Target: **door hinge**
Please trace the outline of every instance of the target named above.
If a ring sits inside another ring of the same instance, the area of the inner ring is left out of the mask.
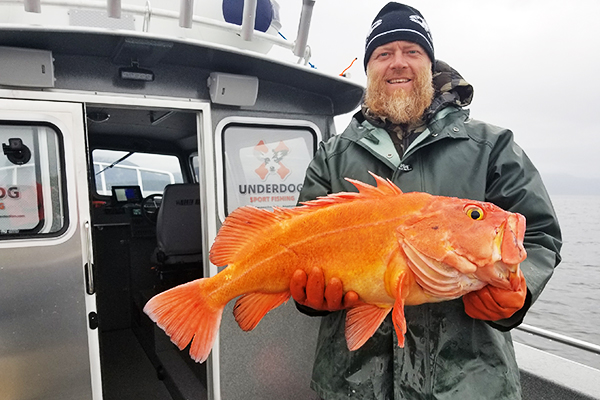
[[[85,272],[86,286],[86,290],[87,294],[92,295],[95,293],[95,286],[93,276],[93,265],[90,263],[86,263],[85,268],[84,266]]]
[[[85,229],[86,241],[87,261],[84,267],[85,271],[86,287],[86,292],[90,295],[94,294],[96,290],[95,286],[93,266],[93,258],[92,237],[90,224],[87,220],[84,225]]]

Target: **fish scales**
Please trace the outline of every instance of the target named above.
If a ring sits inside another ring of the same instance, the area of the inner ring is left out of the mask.
[[[239,252],[229,260],[229,274],[231,278],[239,274],[245,274],[248,280],[234,293],[228,292],[230,300],[249,291],[278,292],[286,289],[289,280],[296,269],[304,269],[307,273],[315,266],[323,268],[326,279],[336,276],[346,283],[346,290],[360,291],[365,302],[382,301],[383,276],[389,252],[398,246],[394,229],[410,215],[398,214],[398,210],[406,210],[406,202],[416,205],[415,198],[428,201],[430,196],[419,193],[411,193],[400,197],[364,198],[351,196],[352,202],[328,202],[307,212],[301,211],[297,217],[278,220],[257,218],[259,224],[265,222],[269,225],[267,229],[255,228],[262,233],[253,239],[250,248],[240,248]],[[239,229],[246,230],[255,214],[273,214],[264,210],[256,210],[251,213],[241,210],[242,216],[233,218],[236,223],[224,226],[222,235],[214,243],[211,254],[218,254],[221,244],[220,239]],[[265,276],[285,276],[285,279],[267,283],[261,278]],[[386,296],[387,303],[393,304],[393,296]]]

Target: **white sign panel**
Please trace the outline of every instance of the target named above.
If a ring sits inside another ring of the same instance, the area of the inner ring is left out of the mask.
[[[285,207],[295,207],[304,179],[305,172],[313,156],[316,142],[316,133],[308,127],[290,127],[270,125],[253,125],[233,123],[224,127],[222,136],[224,156],[226,210],[228,214],[240,206],[251,205],[260,208]]]

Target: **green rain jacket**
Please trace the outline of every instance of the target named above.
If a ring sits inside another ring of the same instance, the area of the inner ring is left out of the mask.
[[[509,211],[521,213],[526,217],[527,225],[524,243],[529,256],[521,265],[528,289],[525,306],[510,319],[491,322],[472,319],[465,313],[462,299],[405,308],[407,330],[404,348],[400,348],[389,316],[366,344],[356,351],[348,351],[344,335],[345,311],[329,313],[323,317],[319,333],[311,386],[324,400],[343,399],[521,399],[519,373],[509,330],[521,323],[527,310],[538,297],[560,261],[561,233],[553,208],[538,172],[521,148],[514,142],[512,131],[470,119],[469,112],[460,106],[470,103],[472,88],[456,72],[443,63],[437,62],[442,72],[434,75],[434,84],[438,89],[426,130],[415,139],[400,158],[388,133],[365,120],[359,111],[344,132],[322,143],[308,169],[300,198],[305,201],[339,191],[356,191],[355,187],[343,178],[348,177],[376,185],[368,171],[391,180],[405,192],[415,191],[491,202]],[[301,311],[311,314],[310,309],[299,306]]]

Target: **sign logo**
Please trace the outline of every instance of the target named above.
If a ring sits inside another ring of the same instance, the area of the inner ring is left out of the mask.
[[[269,148],[262,139],[258,143],[254,148],[254,154],[262,163],[255,171],[262,181],[265,181],[269,175],[277,174],[283,181],[292,171],[284,165],[282,161],[290,152],[290,148],[281,140],[276,147]]]
[[[13,199],[19,199],[20,197],[20,191],[18,187],[17,186],[14,186],[10,187],[0,187],[0,200],[2,200],[6,198],[7,197]]]

